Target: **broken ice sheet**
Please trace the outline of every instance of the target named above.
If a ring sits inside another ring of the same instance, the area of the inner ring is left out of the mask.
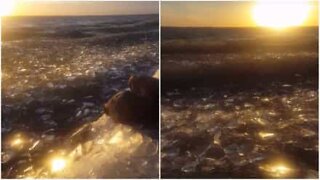
[[[97,136],[97,141],[89,139],[102,132],[102,128],[96,127],[91,131],[85,132],[91,136],[80,135],[73,137],[65,135],[82,125],[96,120],[103,112],[103,105],[114,93],[127,87],[128,77],[133,74],[139,75],[141,74],[152,75],[154,70],[158,68],[158,25],[151,26],[146,29],[141,30],[140,26],[134,28],[129,32],[120,32],[111,33],[100,30],[116,22],[120,25],[114,25],[116,29],[123,26],[136,21],[143,24],[147,21],[158,22],[158,15],[147,16],[123,17],[115,17],[109,18],[103,17],[95,18],[89,17],[89,21],[85,17],[75,18],[47,18],[38,21],[31,18],[21,20],[14,18],[6,19],[2,27],[12,29],[6,33],[15,32],[25,34],[25,27],[21,28],[25,23],[33,26],[36,30],[34,34],[27,35],[16,40],[6,40],[2,42],[3,55],[2,60],[2,116],[2,138],[18,130],[27,131],[34,134],[36,140],[27,146],[31,149],[25,153],[10,153],[11,149],[3,151],[10,162],[2,164],[3,170],[3,177],[13,178],[22,177],[39,177],[48,178],[49,174],[44,167],[34,167],[38,160],[48,153],[53,153],[59,146],[70,150],[78,148],[76,154],[93,153],[92,147],[95,151],[97,156],[102,156],[103,149],[108,149],[109,145],[105,143],[111,138],[110,131],[114,126],[108,123],[102,126],[110,130],[106,132],[110,137]],[[145,160],[153,168],[142,167],[140,171],[136,169],[129,173],[123,173],[127,168],[118,166],[113,176],[117,172],[121,176],[134,177],[135,170],[142,177],[158,177],[154,172],[158,173],[156,154],[158,150],[157,142],[153,139],[146,140],[142,129],[140,135],[124,136],[122,141],[128,140],[132,143],[141,144],[142,151],[150,154],[140,154],[137,161],[129,160],[133,164],[129,168],[142,162],[143,156],[151,156]],[[86,175],[99,178],[99,174],[93,168],[85,170]],[[71,33],[75,28],[77,33],[89,33],[90,36],[74,38]],[[14,160],[16,157],[29,159],[21,164]],[[33,165],[34,174],[22,171]],[[95,143],[99,144],[95,150],[93,147]],[[135,152],[134,148],[128,149]],[[87,22],[91,22],[88,28]],[[125,157],[121,161],[126,162]],[[124,135],[128,132],[124,130]]]
[[[298,85],[289,86],[275,83],[267,89],[258,93],[254,91],[240,91],[233,94],[232,98],[227,93],[218,91],[213,95],[210,88],[194,88],[180,93],[178,97],[173,95],[180,90],[174,90],[170,91],[162,98],[165,100],[162,106],[162,160],[166,162],[162,164],[162,172],[176,172],[178,167],[182,177],[186,177],[182,173],[190,173],[200,176],[207,173],[215,174],[216,173],[227,172],[224,177],[228,178],[233,177],[271,177],[267,174],[259,172],[260,164],[268,159],[270,152],[283,152],[290,156],[299,156],[304,153],[311,157],[316,154],[313,148],[318,146],[315,140],[317,123],[315,115],[317,114],[317,101],[315,97],[315,91],[302,87],[303,82],[298,82]],[[304,172],[311,172],[304,174],[281,174],[282,177],[299,177],[312,176],[312,172],[307,170],[308,165],[314,167],[312,159],[307,160],[302,158],[298,161],[294,161],[294,166]],[[201,155],[199,164],[193,159],[180,152],[183,146],[185,152],[190,152],[194,155]],[[173,102],[187,102],[191,106],[177,108],[172,105]],[[181,144],[189,144],[184,146],[179,145],[186,136],[181,136],[181,132],[188,134],[189,141]],[[201,133],[205,135],[202,139],[208,138],[208,141],[192,140]],[[213,144],[219,146],[216,149],[208,148]],[[229,106],[239,107],[229,111]],[[288,148],[282,149],[287,144],[291,144]],[[186,116],[186,112],[193,115],[189,117]],[[311,125],[312,119],[315,119],[315,123]],[[201,98],[193,98],[199,96],[201,93]],[[281,165],[279,170],[273,170],[277,172],[281,170]],[[210,100],[204,98],[210,96]],[[214,107],[210,106],[214,101]],[[230,172],[235,173],[230,176]]]
[[[51,172],[50,170],[42,167],[47,165],[40,163],[27,173],[21,177],[27,177],[31,176],[35,178],[57,178],[61,177],[68,178],[88,178],[93,176],[98,177],[114,178],[115,177],[136,177],[138,172],[140,177],[156,177],[158,172],[158,166],[156,162],[158,162],[158,142],[127,126],[115,124],[111,128],[105,123],[110,120],[105,116],[102,117],[90,125],[89,128],[82,128],[69,138],[75,139],[82,133],[86,133],[89,138],[78,143],[73,146],[67,142],[79,142],[77,141],[68,139],[68,140],[64,145],[60,146],[60,150],[49,150],[48,157],[44,156],[45,162],[50,161],[49,154],[53,154],[53,157],[59,157],[57,152],[63,152],[65,164],[60,171]],[[42,139],[34,142],[29,148],[30,154],[40,144],[47,143],[45,136]],[[144,169],[149,169],[146,171],[142,169],[138,171],[131,171],[131,170],[141,166],[141,162],[150,164]],[[9,161],[11,156],[10,151],[6,151],[6,153],[2,155],[5,162]],[[128,168],[123,168],[125,163],[131,162],[125,166]],[[57,166],[61,162],[56,162]],[[82,172],[78,170],[82,168]],[[117,172],[113,170],[118,169]]]

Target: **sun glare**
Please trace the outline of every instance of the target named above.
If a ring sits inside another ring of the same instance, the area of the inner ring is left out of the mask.
[[[11,14],[16,4],[16,0],[2,0],[0,6],[0,16],[7,16]]]
[[[302,25],[307,18],[310,10],[311,8],[308,1],[299,1],[287,2],[283,1],[281,2],[262,0],[258,0],[255,5],[253,9],[253,17],[258,26],[269,27],[279,29],[281,29],[294,26],[298,26]]]
[[[259,168],[265,172],[271,177],[277,178],[286,177],[290,176],[290,174],[294,173],[294,170],[286,164],[281,162],[278,162],[278,163],[263,165],[259,167]]]
[[[66,165],[66,160],[62,158],[54,158],[53,160],[52,158],[51,164],[51,168],[52,172],[55,172],[60,171],[64,169]]]

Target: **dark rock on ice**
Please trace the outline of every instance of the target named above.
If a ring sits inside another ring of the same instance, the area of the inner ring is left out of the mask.
[[[129,86],[131,91],[135,94],[139,96],[152,98],[157,99],[158,96],[159,82],[157,79],[151,77],[143,76],[131,76],[129,79],[128,84]]]
[[[105,113],[110,116],[113,120],[124,124],[133,125],[139,125],[141,124],[148,127],[157,127],[158,125],[158,119],[154,112],[152,105],[153,104],[148,98],[142,97],[139,96],[129,91],[121,91],[115,95],[109,100],[105,106]]]
[[[125,91],[121,91],[114,95],[104,106],[105,112],[108,115],[115,121],[121,123],[135,126],[140,125],[147,128],[158,129],[158,90],[159,88],[158,83],[158,79],[150,77],[144,76],[130,76],[128,83],[130,87],[130,91],[126,90]]]

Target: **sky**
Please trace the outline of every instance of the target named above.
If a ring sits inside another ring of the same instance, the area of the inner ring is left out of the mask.
[[[246,1],[240,2],[231,1],[227,2],[163,2],[161,6],[161,14],[162,26],[190,27],[248,27],[257,26],[257,24],[254,20],[252,13],[252,10],[256,2],[252,1]],[[303,25],[313,26],[318,24],[318,7],[316,2],[311,2],[311,9],[308,17]]]
[[[141,14],[158,14],[159,10],[158,9],[158,2],[142,2],[144,1],[136,2],[113,2],[115,1],[107,2],[92,2],[94,1],[80,2],[81,1],[76,2],[66,1],[67,2],[39,1],[21,1],[16,4],[14,9],[11,15],[16,16],[63,16],[86,15],[118,15]]]

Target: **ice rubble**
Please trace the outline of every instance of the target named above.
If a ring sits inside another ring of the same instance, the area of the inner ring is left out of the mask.
[[[275,173],[271,170],[277,171],[273,166],[279,157],[288,163],[293,170],[289,173],[280,174],[282,178],[299,177],[317,178],[316,174],[318,146],[317,138],[318,134],[317,90],[303,86],[308,83],[315,84],[311,82],[300,82],[294,86],[276,83],[261,91],[250,90],[231,93],[226,90],[217,91],[209,88],[193,88],[181,91],[177,89],[168,92],[162,98],[162,134],[161,139],[162,177],[196,177],[219,178],[242,177],[273,178]],[[299,158],[303,152],[304,157]]]

